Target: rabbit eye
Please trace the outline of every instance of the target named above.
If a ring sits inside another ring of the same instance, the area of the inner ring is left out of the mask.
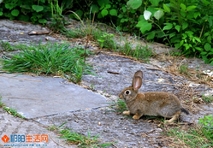
[[[131,94],[131,91],[130,90],[126,90],[125,93],[127,95]]]

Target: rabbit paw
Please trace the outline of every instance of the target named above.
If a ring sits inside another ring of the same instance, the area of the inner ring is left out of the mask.
[[[140,116],[136,114],[132,117],[135,121],[136,120],[140,119],[141,116]]]
[[[180,111],[178,112],[174,115],[173,115],[171,119],[165,121],[166,124],[171,124],[175,122],[177,119],[178,121],[178,119],[180,116],[181,111],[180,113]]]
[[[123,111],[123,114],[126,115],[130,115],[130,111]]]

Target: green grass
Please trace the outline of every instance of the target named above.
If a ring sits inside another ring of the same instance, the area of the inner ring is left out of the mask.
[[[15,109],[4,106],[3,105],[3,110],[4,110],[8,113],[14,116],[14,117],[18,117],[24,119],[26,118],[24,117],[15,110]]]
[[[117,100],[112,102],[111,105],[112,108],[115,109],[116,112],[118,113],[122,113],[123,111],[127,111],[128,110],[126,105],[125,101],[121,99],[117,99]]]
[[[35,73],[39,75],[43,74],[46,75],[58,75],[67,76],[67,78],[76,83],[80,82],[83,74],[85,72],[89,72],[91,68],[90,66],[85,63],[85,57],[89,55],[90,53],[89,51],[84,49],[75,47],[71,48],[68,44],[48,43],[49,44],[41,45],[43,44],[35,45],[31,46],[21,45],[22,50],[19,54],[15,54],[15,55],[8,59],[4,59],[3,64],[3,69],[10,72],[26,72]]]
[[[209,103],[213,102],[213,96],[204,96],[203,94],[202,99],[205,103]]]
[[[208,116],[204,116],[204,118],[199,119],[199,125],[192,127],[187,130],[182,130],[179,128],[178,127],[172,128],[167,131],[167,135],[175,139],[174,142],[174,143],[178,144],[179,143],[186,145],[187,147],[194,148],[209,148],[213,147],[213,116],[211,115],[206,115]]]
[[[127,42],[122,46],[118,45],[118,43],[116,43],[114,34],[108,33],[101,30],[90,25],[82,25],[84,26],[76,29],[71,29],[67,30],[64,32],[65,36],[72,38],[76,38],[88,36],[92,36],[93,38],[98,44],[101,49],[105,49],[109,51],[113,51],[118,52],[125,55],[129,56],[134,57],[139,60],[145,61],[145,62],[149,61],[149,58],[154,55],[153,54],[152,50],[146,46],[141,46],[139,45],[134,48],[136,49],[132,49],[132,47],[131,43]]]
[[[2,41],[0,43],[0,47],[5,51],[13,51],[14,50],[13,46],[10,45],[10,43]]]
[[[135,47],[137,48],[133,49],[132,50],[132,45],[128,42],[126,42],[124,46],[125,47],[120,47],[118,51],[123,54],[129,56],[134,57],[139,60],[145,61],[145,62],[149,61],[149,59],[152,55],[153,57],[153,53],[151,49],[146,46],[139,46],[139,45]]]
[[[97,29],[93,31],[92,34],[92,35],[97,42],[98,42],[99,46],[101,49],[104,48],[110,51],[116,51],[117,47],[118,48],[115,41],[114,36],[113,34],[109,33],[108,33]]]
[[[86,136],[83,135],[72,131],[68,129],[64,129],[60,131],[61,137],[62,138],[66,139],[69,142],[73,144],[75,144],[81,146],[90,146],[98,142],[97,137],[91,137],[90,135]]]
[[[1,109],[4,105],[1,99],[3,98],[0,96],[0,107]]]
[[[1,95],[0,98],[0,108],[3,108],[3,110],[12,115],[15,117],[19,117],[20,118],[25,119],[22,115],[18,113],[15,109],[7,107],[8,106],[5,106],[1,99]]]
[[[62,125],[58,127],[54,125],[49,127],[48,126],[48,130],[53,131],[59,133],[60,137],[66,140],[69,144],[73,144],[79,146],[77,147],[86,148],[106,148],[112,146],[113,143],[111,142],[101,143],[98,138],[98,136],[92,136],[88,133],[86,136],[82,134],[75,132],[67,128],[61,128],[67,123],[63,123]]]
[[[71,38],[81,38],[86,36],[87,35],[87,31],[85,29],[81,28],[76,28],[78,29],[68,29],[64,31],[62,31],[62,35],[63,33],[66,37]]]
[[[112,146],[113,143],[109,142],[105,143],[100,143],[97,136],[91,136],[88,132],[88,135],[87,136],[80,134],[68,129],[64,129],[60,131],[61,137],[62,138],[66,139],[67,141],[68,142],[72,144],[78,145],[78,147],[85,148],[91,147],[92,148],[104,148]]]
[[[180,74],[188,75],[189,73],[188,65],[183,64],[179,66],[179,70]]]

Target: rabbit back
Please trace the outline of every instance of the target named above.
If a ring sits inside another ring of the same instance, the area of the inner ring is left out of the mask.
[[[179,111],[181,111],[182,106],[181,105],[177,97],[174,95],[170,93],[164,92],[145,92],[147,93],[143,93],[145,97],[144,98],[142,102],[146,102],[146,112],[143,114],[148,115],[162,116],[168,118],[172,117],[173,115]]]

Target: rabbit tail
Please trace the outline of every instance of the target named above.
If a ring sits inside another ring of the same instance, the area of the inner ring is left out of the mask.
[[[186,109],[182,108],[181,107],[181,111],[188,115],[189,113]]]

